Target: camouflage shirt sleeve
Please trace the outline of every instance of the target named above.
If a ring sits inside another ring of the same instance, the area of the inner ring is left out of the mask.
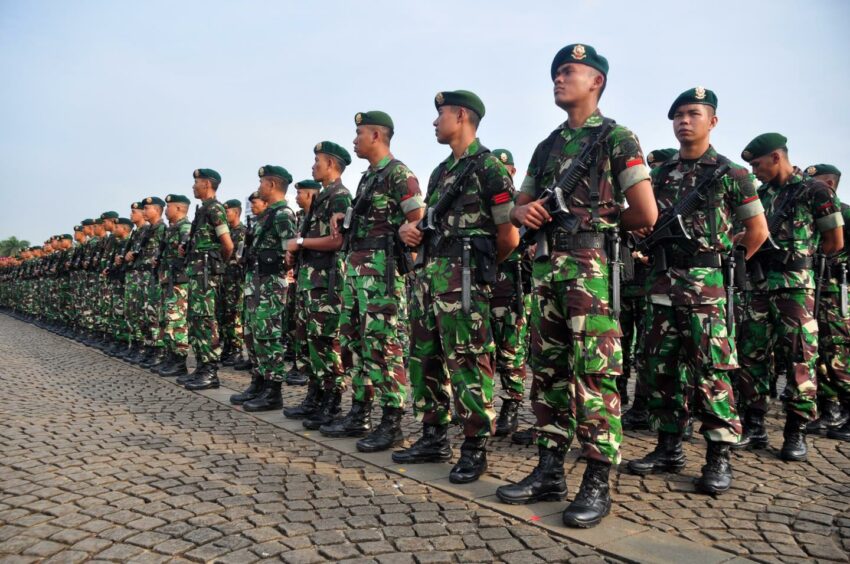
[[[405,215],[420,208],[424,207],[424,200],[421,191],[418,179],[408,167],[403,164],[399,164],[392,172],[389,179],[390,185],[396,189],[400,204],[400,208]]]
[[[499,159],[492,155],[488,155],[485,159],[483,165],[483,172],[481,176],[482,188],[482,195],[490,209],[491,216],[496,225],[502,225],[510,222],[510,212],[514,205],[514,188],[511,176],[507,169]]]
[[[537,193],[537,187],[536,176],[539,172],[537,165],[541,160],[540,152],[544,150],[545,140],[537,145],[534,151],[527,169],[526,175],[520,187],[520,192],[528,195],[532,197],[535,197]]]
[[[642,181],[650,179],[649,169],[645,163],[643,154],[637,136],[626,127],[618,125],[611,134],[608,140],[609,155],[611,168],[611,180],[616,192],[625,193],[628,189]]]
[[[226,219],[226,212],[222,204],[214,201],[207,212],[207,220],[214,229],[216,236],[220,238],[223,235],[230,232],[229,226]]]
[[[281,251],[286,251],[286,248],[288,240],[294,238],[296,229],[294,213],[292,211],[289,207],[284,205],[280,211],[276,215],[274,219],[275,227],[281,246]]]
[[[338,213],[345,213],[347,209],[351,204],[352,200],[351,196],[348,190],[344,189],[340,189],[333,194],[330,199],[328,204],[328,208],[331,215]]]
[[[832,191],[825,183],[813,179],[811,202],[812,200],[812,213],[815,220],[815,224],[819,232],[823,233],[840,227],[844,225],[843,218],[841,212],[841,206],[836,192]]]
[[[754,181],[755,177],[742,167],[738,165],[733,164],[730,170],[723,179],[728,188],[731,199],[729,203],[735,218],[738,222],[744,221],[751,218],[764,213],[764,208],[758,195]]]

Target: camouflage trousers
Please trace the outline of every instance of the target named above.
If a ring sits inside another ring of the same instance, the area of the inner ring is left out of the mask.
[[[315,288],[308,290],[299,290],[297,308],[303,310],[304,341],[307,345],[307,352],[310,364],[312,380],[320,385],[326,392],[343,391],[345,387],[342,353],[339,341],[339,332],[340,310],[339,296],[331,296],[327,288]]]
[[[142,343],[145,338],[142,330],[143,326],[144,308],[146,296],[143,292],[141,276],[141,271],[137,270],[128,270],[125,279],[125,316],[127,321],[128,331],[131,339],[137,343]]]
[[[294,368],[299,371],[305,374],[310,374],[312,370],[310,363],[309,350],[307,342],[307,332],[306,328],[307,320],[307,313],[299,302],[299,295],[296,285],[291,285],[288,299],[295,299],[295,307],[290,307],[289,311],[293,318],[291,322],[294,348]]]
[[[746,408],[762,414],[767,412],[770,377],[768,366],[771,350],[779,366],[786,371],[786,410],[806,420],[816,419],[817,414],[816,397],[817,383],[815,371],[818,335],[818,326],[813,317],[814,301],[814,291],[805,289],[788,289],[766,292],[750,292],[738,345],[741,363],[738,401],[741,412]]]
[[[818,367],[819,373],[818,396],[827,400],[838,400],[845,404],[850,405],[850,314],[842,317],[840,306],[840,294],[836,292],[824,292],[821,296],[821,301],[818,316]]]
[[[112,292],[111,283],[106,276],[99,273],[97,275],[97,292],[95,324],[98,331],[107,332],[111,331],[111,324]]]
[[[524,300],[519,309],[516,305],[517,296],[509,297],[493,297],[490,302],[490,320],[495,348],[495,369],[500,381],[504,400],[522,401],[525,389],[526,367],[527,350],[526,345],[528,332]]]
[[[737,443],[741,433],[741,423],[735,408],[735,401],[730,372],[738,367],[734,336],[727,333],[725,303],[669,306],[649,302],[646,307],[646,327],[645,350],[648,403],[651,429],[681,435],[689,421],[692,411],[702,419],[701,433],[708,441],[724,443]],[[692,389],[694,405],[690,405]]]
[[[632,373],[639,374],[638,367],[642,361],[644,342],[644,329],[646,317],[646,298],[641,296],[622,297],[620,315],[619,319],[622,331],[623,371],[622,379],[628,380]],[[639,380],[635,387],[642,387]]]
[[[343,288],[339,338],[342,349],[351,351],[351,381],[354,401],[372,404],[376,388],[380,394],[379,402],[382,407],[403,408],[407,395],[407,374],[404,364],[404,355],[399,336],[399,312],[401,299],[404,292],[404,280],[400,277],[393,278],[394,286],[388,290],[384,276],[346,276]]]
[[[537,444],[547,448],[568,448],[576,434],[582,446],[582,454],[585,458],[616,465],[620,460],[620,445],[622,441],[621,408],[616,379],[622,372],[621,332],[618,322],[610,313],[608,276],[553,282],[550,262],[540,262],[533,265],[534,292],[531,319],[531,364],[533,379],[530,397],[536,420],[534,431]]]
[[[222,345],[224,350],[242,352],[244,342],[243,333],[243,283],[241,273],[227,273],[222,280],[220,311],[220,324]]]
[[[189,283],[167,285],[163,292],[163,302],[160,324],[162,330],[163,342],[169,352],[185,359],[189,353],[188,322]]]
[[[244,330],[245,340],[250,343],[249,354],[259,374],[267,380],[282,382],[285,374],[284,366],[283,325],[286,303],[286,281],[283,275],[256,276],[255,272],[247,272],[245,282],[246,294],[244,298]]]
[[[219,298],[220,276],[209,275],[205,286],[202,272],[189,277],[188,290],[189,295],[187,316],[189,329],[188,334],[189,342],[199,363],[218,363],[221,355],[221,348],[219,328],[217,316],[217,303]]]
[[[466,438],[491,436],[495,415],[493,404],[494,382],[494,347],[490,323],[489,288],[473,284],[469,313],[463,313],[460,292],[438,293],[434,291],[433,281],[423,268],[417,276],[410,308],[411,336],[411,349],[409,368],[413,392],[414,411],[416,418],[424,424],[447,425],[450,421],[450,402],[454,399],[454,409],[463,422],[463,431]]]
[[[151,347],[164,347],[164,342],[160,324],[162,307],[162,288],[160,285],[158,277],[148,269],[140,271],[140,278],[141,292],[144,297],[144,302],[141,321],[142,325],[142,332],[145,345]]]
[[[123,278],[120,280],[115,280],[111,282],[111,297],[110,324],[111,332],[118,341],[124,342],[128,342],[130,338],[130,328],[126,318],[126,309],[125,296],[126,290]]]
[[[97,306],[97,291],[96,280],[94,274],[90,272],[84,272],[84,285],[82,293],[83,301],[83,307],[81,311],[81,325],[86,329],[90,331],[95,330],[95,310]]]

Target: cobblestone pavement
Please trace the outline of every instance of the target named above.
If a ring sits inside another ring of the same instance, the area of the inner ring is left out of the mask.
[[[87,348],[0,314],[0,421],[2,425],[0,472],[0,562],[76,562],[87,560],[154,562],[170,560],[246,562],[270,559],[292,562],[348,561],[355,562],[484,562],[603,561],[595,551],[472,502],[387,471],[284,430]]]

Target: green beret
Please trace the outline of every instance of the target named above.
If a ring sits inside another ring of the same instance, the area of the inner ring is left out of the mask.
[[[95,221],[92,219],[84,219],[81,223],[82,226],[89,226],[94,225]]]
[[[833,165],[827,164],[818,164],[807,167],[806,172],[809,176],[827,175],[831,175],[840,176],[841,174],[840,170]]]
[[[311,190],[320,190],[322,186],[320,183],[314,180],[309,179],[307,180],[303,180],[296,183],[295,186],[296,189]]]
[[[103,224],[103,219],[99,217],[93,220],[95,225],[99,225]]]
[[[248,198],[249,201],[253,201],[257,199],[260,199],[259,192],[257,191],[255,191],[251,193]]]
[[[358,112],[355,116],[355,125],[373,125],[386,127],[393,131],[394,129],[394,125],[391,117],[387,113],[380,111],[370,111],[366,112]]]
[[[119,216],[117,212],[113,211],[109,211],[102,213],[100,217],[102,219],[117,219]]]
[[[191,203],[188,197],[183,195],[175,194],[170,194],[166,196],[165,201],[167,203],[178,203],[187,204],[187,205]]]
[[[567,63],[577,63],[589,66],[597,70],[607,77],[609,66],[607,59],[597,53],[593,47],[587,45],[577,44],[572,44],[564,47],[555,55],[551,67],[551,77],[554,82],[559,67]]]
[[[231,199],[224,202],[223,207],[226,209],[237,208],[241,210],[242,206],[242,203],[237,199]]]
[[[701,86],[697,86],[680,94],[673,103],[668,113],[668,119],[672,120],[676,109],[681,105],[696,104],[701,104],[711,106],[716,110],[718,101],[716,94],[712,91]]]
[[[677,149],[671,148],[666,148],[664,149],[660,149],[654,150],[647,154],[647,164],[651,166],[657,163],[662,163],[666,161],[672,157],[677,153]]]
[[[292,182],[292,176],[285,168],[273,165],[265,165],[259,168],[258,175],[260,178],[267,177],[277,177],[285,180],[288,184]],[[349,164],[350,162],[350,156],[349,158]]]
[[[323,153],[331,155],[343,162],[346,166],[351,164],[351,158],[347,150],[335,143],[328,141],[323,141],[316,144],[314,148],[314,154]]]
[[[73,229],[74,229],[75,232],[79,232],[82,231],[82,225],[75,225]]]
[[[745,161],[749,162],[754,159],[761,157],[778,149],[782,149],[786,148],[787,138],[781,134],[772,132],[762,134],[753,139],[745,148],[740,155]]]
[[[59,236],[59,239],[66,240],[72,240],[73,238],[74,237],[70,234],[63,234]]]
[[[142,210],[144,207],[144,202],[142,201],[138,201],[140,202],[135,202],[131,204],[131,209],[136,210]]]
[[[194,170],[193,177],[197,179],[213,179],[221,183],[221,175],[216,171],[212,169],[204,168]]]
[[[165,203],[161,198],[154,196],[148,197],[143,200],[143,205],[157,205],[164,208],[165,207]]]
[[[118,218],[117,223],[120,225],[124,225],[131,226],[133,225],[132,221],[128,218],[127,218],[122,217]]]
[[[505,165],[514,165],[514,161],[512,153],[506,149],[497,149],[490,152],[495,156]]]
[[[446,91],[438,92],[435,97],[435,107],[438,109],[445,105],[465,107],[477,113],[479,118],[483,118],[485,114],[485,107],[483,102],[477,95],[472,92],[464,90],[459,90],[455,91]]]

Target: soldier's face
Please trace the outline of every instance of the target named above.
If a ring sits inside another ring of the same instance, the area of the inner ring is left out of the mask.
[[[75,240],[79,243],[81,243],[85,238],[85,234],[81,231],[76,231],[74,234]]]
[[[162,211],[160,207],[154,204],[148,204],[144,206],[144,210],[143,214],[145,219],[149,222],[155,222],[160,218]]]
[[[673,124],[674,134],[679,142],[685,144],[702,141],[708,138],[711,130],[716,126],[717,118],[713,113],[710,107],[702,104],[686,104],[678,107],[674,113],[673,118]]]
[[[447,106],[441,106],[438,110],[438,115],[433,124],[437,141],[442,144],[448,144],[460,127],[461,123],[460,113],[455,108]]]
[[[585,65],[573,63],[566,63],[558,68],[554,81],[553,87],[555,102],[559,107],[566,108],[586,99],[590,95],[598,74],[592,68]]]
[[[116,225],[114,233],[117,237],[122,239],[127,237],[129,233],[129,226],[122,224]]]
[[[145,220],[144,215],[142,210],[138,209],[131,209],[131,215],[130,220],[135,224],[139,224]]]
[[[763,183],[768,183],[778,176],[780,169],[780,158],[777,150],[773,152],[752,160],[749,163],[756,178]]]
[[[208,185],[208,180],[204,179],[196,178],[193,183],[192,189],[193,191],[193,195],[196,199],[200,199],[202,194],[205,190]]]
[[[267,206],[266,202],[259,198],[254,198],[256,199],[251,200],[251,211],[253,215],[257,216],[265,210]]]
[[[108,232],[113,232],[116,224],[115,225],[115,220],[111,219],[104,219],[103,226],[105,231]]]
[[[314,157],[314,163],[312,169],[312,173],[313,179],[320,182],[328,177],[330,169],[329,157],[317,153]]]
[[[272,194],[273,190],[273,183],[269,180],[265,178],[261,178],[259,186],[257,191],[261,199],[267,202],[270,198]]]
[[[237,208],[227,208],[226,211],[226,218],[229,224],[235,224],[239,221],[241,213],[241,209]]]
[[[360,158],[367,158],[375,141],[376,135],[374,130],[366,126],[358,126],[356,129],[356,134],[353,143],[354,153]]]

